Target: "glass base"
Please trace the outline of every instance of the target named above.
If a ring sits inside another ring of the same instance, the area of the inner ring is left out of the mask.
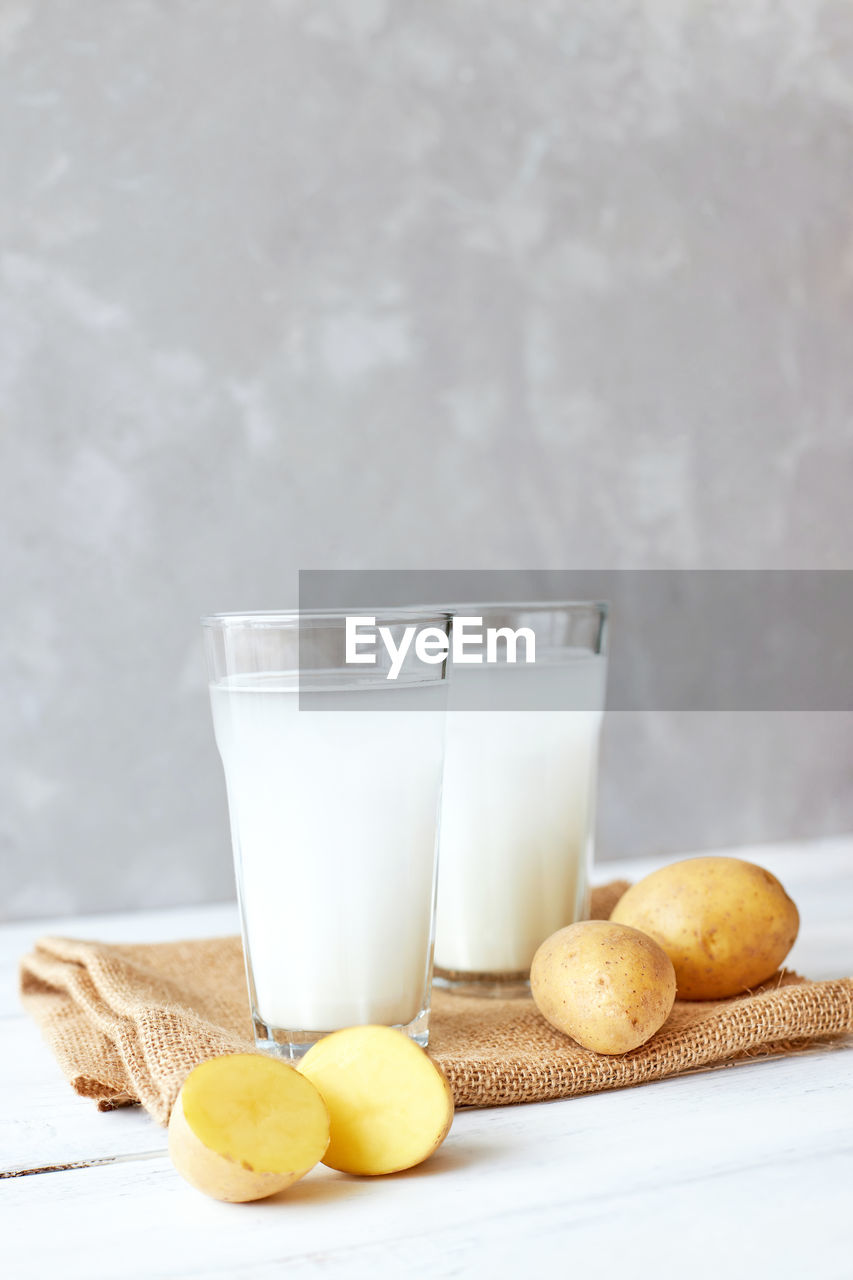
[[[256,1048],[261,1052],[267,1053],[290,1062],[300,1060],[314,1044],[341,1027],[324,1030],[298,1030],[275,1028],[266,1023],[257,1013],[253,1011],[253,1019]],[[429,1008],[421,1010],[407,1025],[394,1024],[395,1028],[403,1032],[423,1048],[427,1047],[429,1039]]]
[[[436,966],[434,973],[434,985],[439,988],[456,994],[479,997],[507,999],[529,997],[530,993],[529,973],[525,971],[517,972],[471,972],[447,969]]]

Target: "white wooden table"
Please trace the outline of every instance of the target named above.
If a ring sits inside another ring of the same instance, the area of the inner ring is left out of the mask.
[[[35,1029],[18,1008],[16,961],[42,931],[113,940],[149,940],[221,934],[237,927],[234,906],[224,906],[32,922],[0,928],[0,1171],[20,1175],[0,1178],[0,1275],[5,1280],[191,1277],[525,1277],[538,1275],[581,1277],[746,1277],[849,1279],[853,1276],[853,1047],[826,1049],[800,1057],[753,1063],[590,1097],[527,1106],[460,1112],[441,1151],[417,1170],[383,1179],[353,1179],[320,1167],[282,1197],[250,1205],[223,1205],[197,1194],[171,1169],[164,1133],[137,1107],[103,1114],[71,1092]],[[853,836],[809,844],[736,850],[777,873],[800,906],[803,927],[789,964],[814,978],[853,974]],[[598,878],[637,877],[659,863],[605,864]]]

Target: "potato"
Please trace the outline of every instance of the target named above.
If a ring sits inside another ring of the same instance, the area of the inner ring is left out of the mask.
[[[324,1156],[330,1137],[329,1116],[321,1097],[312,1084],[294,1068],[277,1059],[257,1054],[236,1054],[209,1059],[194,1068],[184,1082],[169,1119],[169,1153],[178,1172],[196,1188],[217,1199],[232,1202],[255,1201],[283,1190],[306,1174]]]
[[[381,1175],[403,1170],[422,1162],[438,1148],[450,1129],[454,1108],[453,1097],[447,1081],[425,1052],[401,1031],[383,1026],[360,1026],[334,1032],[313,1045],[301,1062],[298,1069],[315,1085],[325,1101],[331,1120],[331,1140],[323,1162],[334,1169],[361,1175]]]
[[[654,872],[628,889],[611,914],[611,921],[638,928],[657,940],[667,953],[675,966],[679,998],[690,1000],[724,998],[751,989],[774,974],[792,947],[799,929],[798,910],[775,876],[757,865],[736,858],[709,856],[680,861]]]
[[[562,928],[542,943],[535,954],[530,973],[531,992],[538,1009],[553,1026],[571,1036],[583,1047],[605,1054],[621,1054],[634,1049],[650,1038],[664,1024],[674,1004],[676,985],[674,969],[665,952],[651,938],[633,928],[604,921],[584,921]]]

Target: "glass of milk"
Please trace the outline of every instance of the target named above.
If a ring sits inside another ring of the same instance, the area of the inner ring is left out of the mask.
[[[387,652],[377,652],[375,665],[353,665],[346,662],[344,614],[257,613],[204,618],[214,730],[225,776],[250,1001],[258,1049],[297,1059],[326,1032],[367,1022],[399,1027],[422,1045],[427,1044],[433,951],[438,811],[444,752],[446,662],[421,662],[412,645],[391,681]],[[439,638],[448,636],[450,623],[447,613],[408,611],[374,617],[397,640],[408,626],[437,628]]]
[[[503,996],[527,994],[531,960],[540,943],[554,931],[588,915],[599,736],[604,706],[606,666],[606,605],[572,601],[558,604],[469,604],[453,607],[455,629],[464,618],[483,618],[483,628],[529,628],[535,636],[535,663],[526,662],[526,639],[518,640],[515,662],[508,661],[511,649],[495,645],[497,661],[472,661],[477,648],[470,648],[465,663],[454,662],[450,673],[446,757],[440,825],[440,863],[435,951],[436,984],[464,994]]]

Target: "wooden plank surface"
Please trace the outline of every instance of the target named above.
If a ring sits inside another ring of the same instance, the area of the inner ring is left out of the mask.
[[[443,1149],[423,1168],[382,1180],[351,1179],[321,1168],[284,1196],[252,1206],[225,1206],[198,1195],[176,1176],[165,1153],[165,1133],[137,1108],[103,1114],[69,1090],[36,1031],[19,1011],[14,973],[19,957],[43,931],[119,940],[216,935],[235,928],[234,907],[222,906],[18,924],[0,930],[0,1170],[54,1169],[0,1179],[0,1274],[14,1280],[58,1275],[85,1280],[190,1276],[315,1276],[512,1277],[538,1269],[598,1277],[626,1268],[636,1276],[805,1275],[850,1279],[849,1208],[853,1170],[853,1049],[838,1049],[700,1074],[629,1090],[555,1103],[460,1113]],[[816,978],[853,972],[853,838],[739,851],[777,872],[799,904],[804,925],[790,964]],[[599,878],[638,876],[654,862],[599,867]]]
[[[2,1188],[5,1211],[28,1246],[7,1274],[17,1276],[123,1277],[264,1275],[288,1263],[288,1275],[511,1275],[510,1260],[538,1269],[569,1258],[582,1275],[614,1275],[616,1256],[630,1250],[632,1276],[650,1274],[657,1257],[664,1275],[675,1271],[674,1253],[691,1259],[690,1275],[712,1274],[707,1262],[732,1255],[745,1265],[732,1274],[770,1275],[774,1258],[785,1275],[845,1275],[838,1265],[849,1247],[849,1193],[853,1171],[853,1145],[838,1134],[842,1103],[849,1100],[849,1055],[838,1052],[802,1061],[782,1060],[559,1103],[460,1114],[445,1147],[423,1168],[387,1179],[358,1181],[322,1169],[278,1199],[256,1205],[225,1206],[206,1200],[178,1179],[165,1156],[7,1181]]]

